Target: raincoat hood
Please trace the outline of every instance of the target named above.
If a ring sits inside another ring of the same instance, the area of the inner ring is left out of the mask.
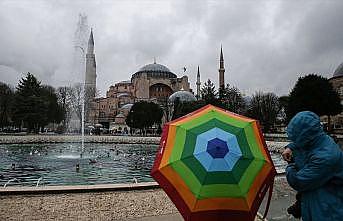
[[[310,111],[304,111],[296,114],[291,120],[288,125],[286,130],[287,132],[288,138],[295,144],[295,148],[297,148],[307,150],[313,148],[313,145],[309,145],[311,144],[319,137],[325,134],[321,125],[319,116],[314,113]]]

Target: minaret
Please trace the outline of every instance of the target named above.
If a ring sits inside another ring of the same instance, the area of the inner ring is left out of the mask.
[[[201,86],[200,77],[200,72],[199,67],[198,65],[197,75],[197,79],[196,83],[197,87],[197,95],[196,96],[198,101],[200,98],[200,84]]]
[[[224,62],[222,47],[221,45],[220,57],[220,61],[219,74],[219,88],[223,89],[224,87],[225,89],[224,73],[225,73]]]
[[[85,82],[85,87],[86,93],[87,93],[94,98],[95,97],[96,89],[96,64],[94,50],[94,43],[93,32],[91,28],[90,38],[89,36],[89,38],[87,51],[86,58],[86,63]]]

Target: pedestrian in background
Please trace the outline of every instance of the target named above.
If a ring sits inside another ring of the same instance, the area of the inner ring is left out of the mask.
[[[343,221],[343,152],[330,136],[326,134],[321,126],[319,117],[315,113],[308,111],[304,111],[298,113],[292,118],[287,127],[287,133],[288,137],[291,142],[282,153],[285,160],[290,161],[293,156],[295,163],[290,163],[286,169],[286,175],[289,185],[299,193],[301,194],[301,214],[303,221]]]

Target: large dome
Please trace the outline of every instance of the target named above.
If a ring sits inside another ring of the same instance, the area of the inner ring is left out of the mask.
[[[181,101],[179,102],[187,102],[196,101],[196,98],[195,97],[191,92],[182,90],[180,91],[178,91],[174,93],[170,96],[168,100],[170,102],[174,102],[177,98]]]
[[[161,64],[153,63],[152,64],[148,64],[139,69],[138,73],[139,72],[156,72],[160,73],[167,72],[171,72],[167,67]]]
[[[343,77],[343,63],[341,63],[337,68],[334,73],[333,76],[334,77]]]
[[[132,77],[134,77],[138,76],[142,73],[147,73],[148,75],[148,77],[156,77],[173,78],[177,78],[177,76],[173,73],[165,66],[161,64],[155,63],[151,63],[153,64],[148,64],[139,69]]]

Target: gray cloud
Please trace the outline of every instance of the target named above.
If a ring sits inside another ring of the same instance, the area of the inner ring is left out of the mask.
[[[167,66],[178,75],[183,75],[182,67],[186,66],[191,85],[195,88],[196,66],[200,65],[202,81],[210,77],[217,85],[219,49],[223,45],[226,70],[226,82],[236,86],[246,93],[251,94],[258,90],[271,91],[281,95],[288,93],[299,76],[310,73],[317,73],[327,77],[332,76],[333,71],[343,60],[343,31],[341,27],[343,3],[339,1],[206,1],[187,0],[167,1],[148,0],[142,1],[53,1],[35,0],[31,1],[17,0],[2,0],[0,4],[0,29],[2,33],[0,40],[0,80],[15,85],[24,72],[33,72],[43,83],[55,86],[68,85],[80,80],[83,76],[72,76],[73,39],[79,13],[86,13],[88,17],[88,24],[94,31],[98,75],[97,82],[103,96],[109,86],[119,81],[129,79],[133,73],[145,64],[153,62],[154,56],[161,63]]]

